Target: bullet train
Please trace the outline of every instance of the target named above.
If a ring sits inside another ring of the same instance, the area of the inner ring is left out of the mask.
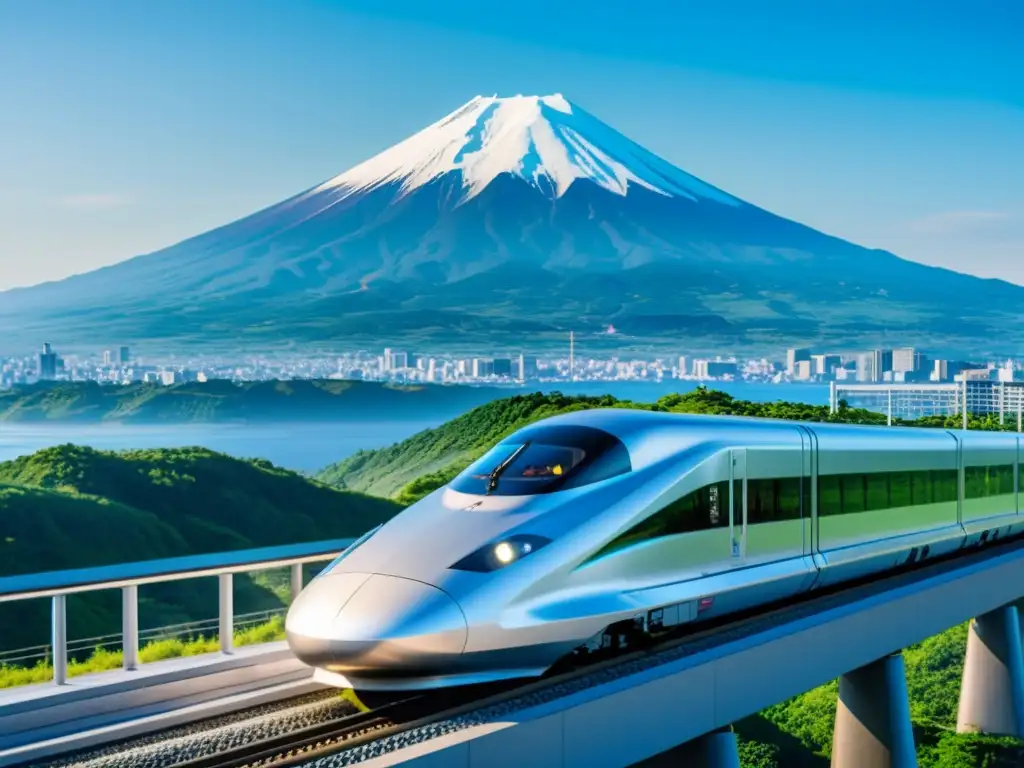
[[[569,653],[609,643],[609,633],[626,622],[650,635],[977,546],[1023,533],[1020,437],[1014,434],[823,424],[599,408],[561,415],[528,426],[507,437],[453,480],[351,545],[301,592],[288,613],[285,627],[290,648],[325,683],[371,691],[438,688],[541,675]]]

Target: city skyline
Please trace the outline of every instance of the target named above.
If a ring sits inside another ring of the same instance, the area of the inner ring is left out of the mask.
[[[962,381],[1024,382],[1024,361],[1012,358],[969,360],[934,357],[918,347],[879,348],[841,354],[808,347],[787,349],[784,357],[744,358],[736,355],[692,356],[683,354],[664,356],[578,354],[571,333],[566,354],[529,354],[522,351],[484,354],[448,352],[427,353],[390,346],[376,352],[363,349],[318,355],[215,357],[138,356],[126,345],[87,354],[63,355],[48,341],[36,355],[0,358],[0,389],[46,381],[89,381],[109,385],[143,382],[167,385],[223,379],[235,381],[307,379],[318,378],[440,384],[521,383],[536,381],[660,381],[664,378],[704,381],[738,381],[767,383],[920,384]]]
[[[0,44],[14,78],[11,97],[21,108],[0,130],[8,178],[0,192],[0,289],[57,279],[164,247],[298,191],[359,162],[477,93],[564,92],[675,164],[758,205],[857,243],[926,263],[1024,282],[1024,157],[1012,150],[1024,130],[1022,83],[1012,77],[1013,22],[1022,12],[1008,3],[987,3],[970,13],[911,3],[896,10],[871,2],[854,13],[784,5],[766,12],[747,2],[727,10],[688,4],[658,4],[656,30],[645,13],[622,18],[621,36],[594,35],[602,8],[582,17],[544,6],[545,25],[524,24],[531,7],[479,17],[452,6],[430,9],[399,2],[384,12],[357,2],[248,5],[243,15],[222,6],[106,3],[88,10],[58,0],[0,10]],[[340,49],[375,75],[369,80],[347,67],[322,67],[321,57]],[[196,54],[183,63],[170,49],[185,42]],[[422,75],[414,87],[402,74],[412,66]]]

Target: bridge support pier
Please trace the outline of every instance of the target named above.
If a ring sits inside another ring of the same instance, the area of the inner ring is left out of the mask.
[[[1022,655],[1021,629],[1018,605],[1011,604],[976,618],[970,623],[958,713],[957,732],[978,732],[1019,737],[1024,736],[1024,659]]]
[[[839,693],[834,732],[831,764],[832,768],[917,768],[916,752],[910,716],[908,695],[902,654],[894,654],[843,675],[839,681]]]
[[[704,735],[685,744],[671,751],[672,765],[686,766],[688,768],[740,768],[737,735],[728,727]]]

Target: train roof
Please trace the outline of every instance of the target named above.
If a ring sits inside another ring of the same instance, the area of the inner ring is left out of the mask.
[[[613,407],[574,411],[545,419],[540,423],[549,424],[588,426],[601,429],[625,441],[632,435],[649,428],[679,428],[701,432],[720,426],[765,433],[780,432],[790,434],[797,425],[808,427],[817,434],[835,436],[848,435],[882,437],[898,437],[904,440],[919,438],[929,440],[944,431],[938,428],[914,427],[891,427],[883,425],[863,425],[727,415],[678,413]],[[945,430],[972,442],[976,440],[988,442],[995,440],[1012,441],[1018,435],[979,431]]]

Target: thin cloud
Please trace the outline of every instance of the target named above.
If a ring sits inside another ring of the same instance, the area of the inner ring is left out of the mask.
[[[977,230],[992,224],[1004,221],[1010,218],[1010,214],[1004,211],[965,210],[961,211],[950,211],[935,213],[913,220],[910,224],[911,229],[918,234],[950,234]]]
[[[129,204],[130,200],[125,196],[113,194],[85,194],[62,197],[59,202],[62,206],[82,210],[95,210],[115,208]]]

